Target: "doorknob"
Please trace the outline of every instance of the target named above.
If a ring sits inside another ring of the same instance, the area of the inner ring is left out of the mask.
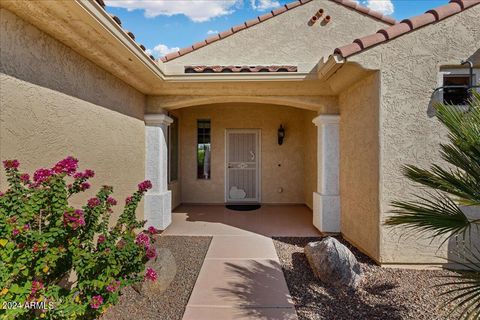
[[[255,159],[255,153],[252,151],[250,151],[251,156],[251,160],[254,161]]]

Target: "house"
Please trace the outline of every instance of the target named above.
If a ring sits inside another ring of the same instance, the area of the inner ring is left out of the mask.
[[[473,81],[480,83],[480,0],[455,0],[418,16],[399,22],[347,0],[304,0],[296,1],[155,61],[136,40],[132,33],[122,28],[119,18],[108,14],[102,0],[48,1],[1,0],[0,159],[20,158],[26,170],[48,165],[67,155],[79,157],[81,166],[94,168],[97,173],[93,188],[106,184],[113,185],[118,198],[127,196],[138,181],[149,178],[155,186],[146,196],[141,214],[150,224],[164,230],[170,223],[172,209],[181,203],[210,204],[238,203],[303,204],[312,209],[314,225],[322,232],[337,232],[381,265],[441,263],[436,257],[447,252],[447,244],[437,253],[438,243],[412,238],[400,238],[401,230],[383,227],[392,200],[408,198],[418,190],[401,175],[402,164],[414,164],[424,167],[440,162],[439,143],[445,140],[446,132],[429,110],[434,89],[449,84],[469,84],[469,68],[459,63],[466,59],[473,63]],[[465,94],[464,90],[444,90],[442,99],[459,102]],[[0,189],[7,184],[2,175]],[[80,204],[85,198],[75,200]]]

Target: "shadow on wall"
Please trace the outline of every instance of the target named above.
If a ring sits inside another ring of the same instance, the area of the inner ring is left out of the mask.
[[[2,58],[0,62],[0,72],[18,79],[80,99],[138,119],[143,120],[143,110],[145,106],[145,99],[144,95],[124,82],[83,57],[68,47],[6,10],[1,9],[0,27],[2,52]]]
[[[227,269],[229,274],[237,280],[229,282],[226,288],[216,288],[216,292],[226,301],[234,303],[238,309],[238,313],[235,317],[243,317],[255,319],[272,320],[284,319],[282,320],[294,319],[294,314],[290,308],[293,307],[288,291],[284,285],[275,286],[275,284],[284,284],[284,278],[280,264],[272,260],[266,260],[264,261],[251,261],[248,266],[241,266],[234,263],[227,263]],[[273,316],[270,312],[273,307],[277,311]]]

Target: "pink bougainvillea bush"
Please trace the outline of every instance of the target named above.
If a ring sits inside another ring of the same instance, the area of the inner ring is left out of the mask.
[[[157,231],[152,227],[145,231],[136,232],[143,229],[144,221],[136,220],[135,211],[144,194],[152,186],[150,181],[141,182],[136,192],[125,200],[125,208],[113,226],[109,225],[110,215],[117,202],[112,196],[113,188],[105,185],[81,209],[69,205],[69,197],[90,188],[88,180],[94,177],[94,170],[78,171],[78,160],[68,156],[50,168],[41,168],[35,171],[32,176],[19,170],[20,164],[16,159],[3,161],[9,188],[0,193],[0,319],[95,319],[117,302],[121,288],[140,281],[156,281],[157,275],[153,269],[144,270],[146,262],[156,257],[153,234]]]

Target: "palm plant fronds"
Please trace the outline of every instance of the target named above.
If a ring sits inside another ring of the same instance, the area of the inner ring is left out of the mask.
[[[472,96],[467,109],[461,107],[449,105],[436,105],[437,118],[449,131],[448,137],[449,143],[440,145],[441,158],[450,166],[446,168],[434,163],[429,169],[423,169],[413,165],[407,165],[403,167],[403,174],[407,179],[436,192],[426,192],[424,196],[418,195],[412,200],[395,201],[391,203],[394,208],[390,217],[384,223],[389,226],[402,226],[406,229],[421,234],[425,234],[433,240],[441,237],[445,238],[442,244],[449,239],[462,237],[463,252],[456,252],[460,260],[446,259],[464,269],[451,276],[448,276],[449,280],[439,286],[450,288],[443,293],[448,299],[448,303],[456,305],[451,313],[461,311],[460,318],[469,319],[480,319],[480,252],[472,242],[472,231],[478,232],[480,228],[480,218],[471,218],[464,213],[464,206],[475,206],[480,210],[480,94],[472,91]]]

